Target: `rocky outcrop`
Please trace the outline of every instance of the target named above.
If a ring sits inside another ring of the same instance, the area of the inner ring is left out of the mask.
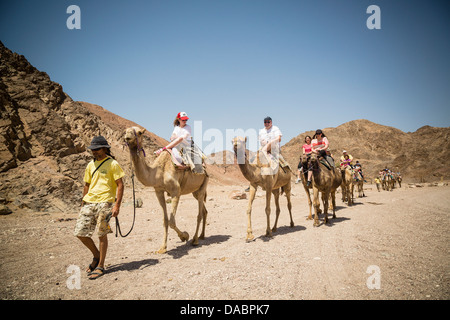
[[[450,159],[447,155],[450,149],[450,128],[440,128],[425,126],[412,133],[407,133],[395,128],[378,124],[367,120],[363,119],[347,122],[335,128],[322,128],[330,143],[330,148],[337,164],[343,150],[347,150],[354,157],[354,161],[359,160],[367,177],[372,178],[382,169],[386,167],[401,172],[405,181],[432,181],[450,178]],[[297,165],[304,139],[308,135],[313,136],[315,130],[305,132],[297,136],[282,147],[283,154],[292,165]]]
[[[1,112],[0,127],[0,198],[5,199],[6,205],[14,211],[26,210],[35,211],[67,211],[78,207],[81,200],[84,169],[92,157],[85,149],[93,137],[100,134],[106,137],[112,146],[112,151],[127,171],[128,153],[122,149],[122,131],[125,127],[120,126],[120,117],[117,117],[115,125],[110,127],[100,116],[89,109],[90,104],[74,101],[63,91],[62,86],[52,81],[47,74],[36,69],[21,55],[12,52],[0,42],[0,108]],[[161,142],[150,132],[145,141],[145,147],[155,150]]]

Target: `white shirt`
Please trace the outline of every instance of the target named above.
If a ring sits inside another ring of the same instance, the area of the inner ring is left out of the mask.
[[[190,146],[191,144],[192,139],[191,132],[191,127],[188,125],[184,125],[186,126],[182,128],[179,126],[175,126],[171,137],[172,138],[177,139],[175,138],[183,137],[183,140],[175,147],[179,150],[184,147],[186,146]]]
[[[171,140],[174,140],[180,137],[183,137],[183,139],[178,145],[173,148],[172,147],[172,152],[177,160],[181,163],[183,162],[182,158],[181,157],[180,152],[183,147],[186,147],[191,145],[192,138],[191,133],[191,127],[188,125],[184,125],[186,126],[182,128],[179,126],[175,126],[171,136]]]
[[[282,136],[282,134],[280,130],[277,126],[272,125],[272,127],[271,128],[267,130],[264,128],[259,130],[259,141],[261,145],[261,147],[263,147],[269,143],[271,141],[279,137],[280,136]],[[279,147],[279,143],[278,141],[278,145]]]

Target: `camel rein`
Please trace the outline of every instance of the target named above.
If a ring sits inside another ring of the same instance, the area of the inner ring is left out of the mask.
[[[119,233],[121,237],[125,238],[126,237],[130,234],[133,229],[135,223],[136,211],[135,193],[134,184],[134,173],[132,170],[131,180],[132,179],[133,200],[134,213],[133,214],[133,222],[130,230],[124,235],[122,234],[119,222],[118,217],[115,217],[116,227],[116,235],[114,236],[118,237],[118,233]]]

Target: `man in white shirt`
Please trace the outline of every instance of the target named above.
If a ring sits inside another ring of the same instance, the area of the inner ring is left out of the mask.
[[[263,166],[262,174],[276,174],[278,169],[279,161],[281,157],[280,152],[280,143],[282,135],[281,131],[278,127],[273,125],[271,117],[266,117],[264,120],[264,128],[259,130],[259,141],[261,146],[261,150],[265,157],[264,156],[265,160],[260,158],[260,162]],[[266,168],[263,164],[269,164],[270,168]]]
[[[264,128],[259,130],[259,141],[262,148],[265,152],[271,153],[272,148],[273,148],[279,152],[281,138],[282,134],[279,128],[273,125],[271,117],[266,117],[264,120]]]

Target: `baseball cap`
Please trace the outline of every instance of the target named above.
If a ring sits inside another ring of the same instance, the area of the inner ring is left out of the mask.
[[[180,112],[177,114],[177,118],[181,120],[187,120],[190,118],[188,117],[186,112]]]

